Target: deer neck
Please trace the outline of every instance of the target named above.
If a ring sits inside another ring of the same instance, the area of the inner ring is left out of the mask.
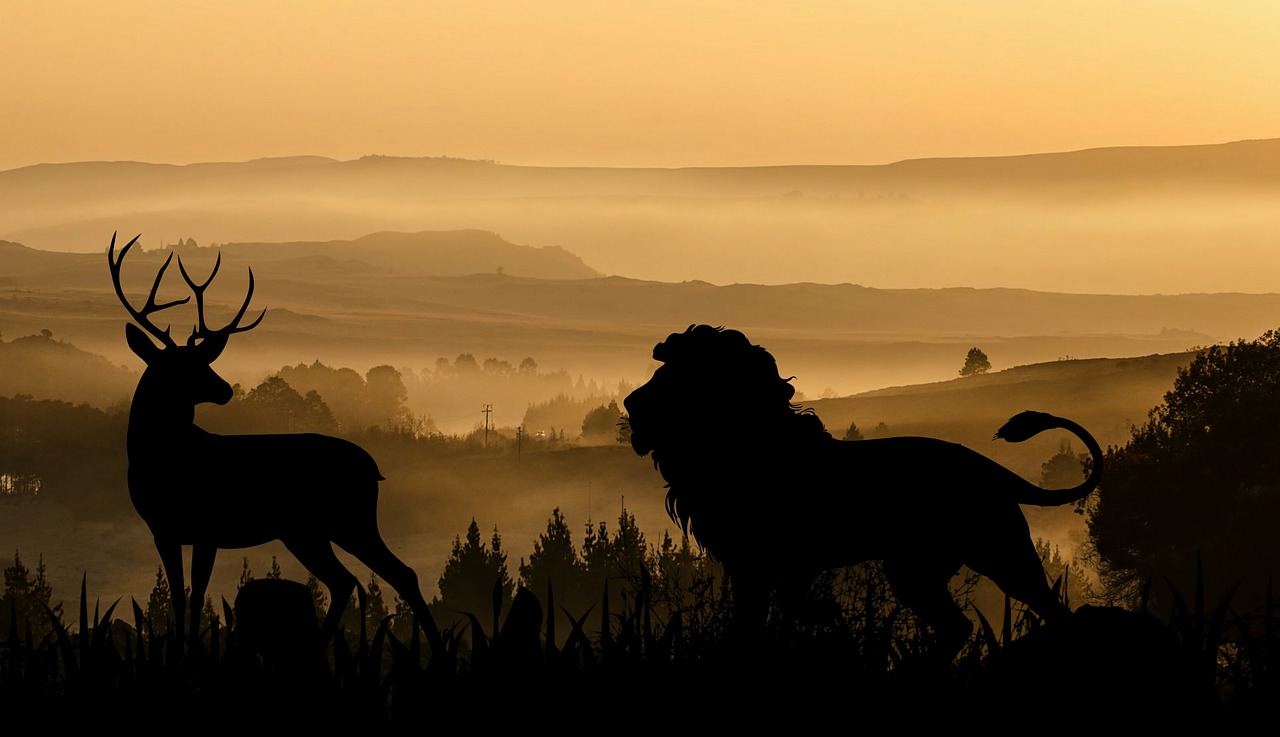
[[[127,439],[130,456],[136,457],[156,449],[184,443],[194,435],[206,433],[194,424],[195,412],[194,405],[173,397],[170,392],[144,377],[137,387],[131,407]]]

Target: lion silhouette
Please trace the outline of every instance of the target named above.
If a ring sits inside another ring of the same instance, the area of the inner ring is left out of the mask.
[[[667,483],[666,508],[672,519],[723,565],[733,585],[733,627],[737,633],[764,626],[770,594],[781,585],[808,584],[821,571],[878,559],[895,596],[933,630],[937,651],[954,656],[970,635],[973,625],[950,593],[949,582],[962,565],[986,577],[1051,623],[1071,614],[1050,587],[1019,505],[1058,506],[1082,499],[1098,486],[1102,472],[1102,451],[1092,436],[1075,422],[1032,410],[1015,415],[994,436],[1015,443],[1054,427],[1077,434],[1093,456],[1089,477],[1073,489],[1043,490],[981,454],[960,445],[924,436],[838,442],[827,432],[818,416],[793,404],[794,388],[779,374],[774,357],[739,331],[694,324],[682,333],[674,333],[654,348],[653,359],[662,362],[649,381],[624,399],[632,447],[641,456],[649,455]]]

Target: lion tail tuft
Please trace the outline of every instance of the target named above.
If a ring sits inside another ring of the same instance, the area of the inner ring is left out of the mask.
[[[1073,421],[1042,412],[1028,410],[1015,415],[996,431],[992,439],[1002,439],[1009,442],[1022,442],[1044,431],[1055,428],[1061,428],[1073,433],[1083,441],[1090,453],[1091,461],[1088,477],[1081,483],[1068,489],[1043,489],[1028,484],[1018,503],[1039,506],[1056,506],[1074,502],[1083,498],[1097,488],[1101,480],[1103,465],[1103,452],[1094,438],[1081,426]]]
[[[1008,442],[1022,442],[1046,430],[1062,426],[1061,419],[1047,413],[1030,410],[1026,410],[1016,415],[1009,420],[995,432],[993,439],[1002,439]]]

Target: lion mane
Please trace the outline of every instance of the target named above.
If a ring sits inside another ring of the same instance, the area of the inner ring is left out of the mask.
[[[784,584],[808,583],[823,570],[879,559],[898,600],[921,615],[946,651],[957,652],[973,627],[951,595],[947,583],[963,564],[986,577],[1050,621],[1070,613],[1050,588],[1019,504],[1054,506],[1082,499],[1099,485],[1103,452],[1089,433],[1072,421],[1031,410],[1016,415],[997,431],[994,437],[1018,443],[1051,428],[1067,429],[1085,442],[1093,461],[1089,478],[1071,489],[1045,491],[972,449],[933,438],[903,437],[855,441],[834,440],[814,411],[795,405],[792,377],[784,379],[773,356],[739,331],[695,324],[656,345],[652,357],[661,363],[650,380],[624,399],[632,447],[640,456],[649,456],[667,484],[666,509],[673,520],[724,567],[733,584],[735,625],[762,624],[770,592]]]

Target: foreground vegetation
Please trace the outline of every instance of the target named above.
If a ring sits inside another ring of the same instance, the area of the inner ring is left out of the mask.
[[[1037,720],[1072,715],[1176,724],[1256,719],[1268,714],[1277,696],[1280,617],[1270,581],[1275,468],[1270,453],[1280,368],[1280,337],[1270,332],[1257,341],[1204,350],[1185,370],[1145,426],[1106,454],[1108,476],[1097,498],[1079,510],[1087,518],[1106,606],[1078,606],[1070,623],[1051,627],[1007,600],[993,607],[973,578],[956,587],[978,626],[960,656],[944,662],[931,652],[929,633],[894,600],[876,564],[824,574],[802,596],[776,601],[765,631],[745,633],[730,623],[732,591],[717,566],[680,541],[649,546],[624,508],[616,532],[590,525],[579,549],[558,510],[512,580],[496,528],[487,547],[474,520],[442,574],[430,629],[415,626],[402,601],[388,608],[371,579],[363,612],[350,602],[343,632],[322,636],[316,627],[325,605],[318,587],[282,581],[277,567],[262,586],[241,588],[267,597],[302,588],[300,609],[207,601],[200,641],[185,642],[172,625],[161,576],[147,604],[90,604],[88,581],[82,583],[77,616],[54,604],[42,560],[32,578],[15,554],[0,605],[0,707],[12,713],[36,709],[71,720],[204,718],[233,728],[265,715],[281,724],[425,727],[452,724],[502,728],[512,719],[621,719],[626,727],[678,719],[713,726],[780,721],[825,723],[831,715],[895,713],[897,719],[952,722],[1010,715]],[[119,452],[103,439],[123,434],[123,414],[17,397],[0,401],[6,444],[0,491],[16,500],[123,483]],[[501,437],[449,438],[411,425],[399,376],[390,368],[366,376],[401,421],[359,430],[358,440],[391,466],[408,466],[422,457],[508,452]],[[241,397],[219,421],[300,420],[341,428],[316,389],[302,396],[282,379],[271,379]],[[1080,474],[1078,456],[1065,444],[1042,467],[1043,484],[1056,489]],[[1089,588],[1045,546],[1041,552],[1064,600]],[[525,450],[551,450],[555,432],[542,440],[516,439],[516,464]],[[49,463],[48,447],[75,453],[79,463]],[[599,423],[600,442],[616,444],[616,425]],[[115,462],[114,472],[87,479],[88,470]],[[606,421],[617,416],[616,404],[596,408]]]
[[[594,605],[568,612],[552,583],[540,595],[521,585],[509,601],[496,580],[489,611],[468,611],[436,633],[409,626],[407,613],[355,617],[320,650],[317,619],[308,607],[299,617],[281,605],[256,614],[243,595],[210,610],[199,643],[188,643],[138,604],[92,602],[83,581],[76,613],[68,624],[59,608],[21,611],[18,596],[8,596],[0,630],[0,710],[58,715],[59,720],[98,725],[116,719],[194,719],[205,725],[241,728],[252,719],[299,726],[427,727],[466,725],[493,728],[566,719],[583,724],[728,726],[766,721],[799,725],[859,714],[947,724],[1001,717],[1081,720],[1104,716],[1140,722],[1215,723],[1264,715],[1279,694],[1280,619],[1274,598],[1261,618],[1236,615],[1228,597],[1217,603],[1172,591],[1175,607],[1163,619],[1139,610],[1083,606],[1069,625],[1052,628],[1006,599],[1003,612],[972,612],[980,625],[961,654],[950,663],[931,658],[929,635],[892,597],[876,564],[825,574],[801,600],[776,602],[766,630],[745,637],[730,626],[731,591],[710,561],[680,545],[635,573],[610,579]],[[968,578],[956,594],[966,597],[974,581]],[[563,610],[567,621],[546,614]]]

